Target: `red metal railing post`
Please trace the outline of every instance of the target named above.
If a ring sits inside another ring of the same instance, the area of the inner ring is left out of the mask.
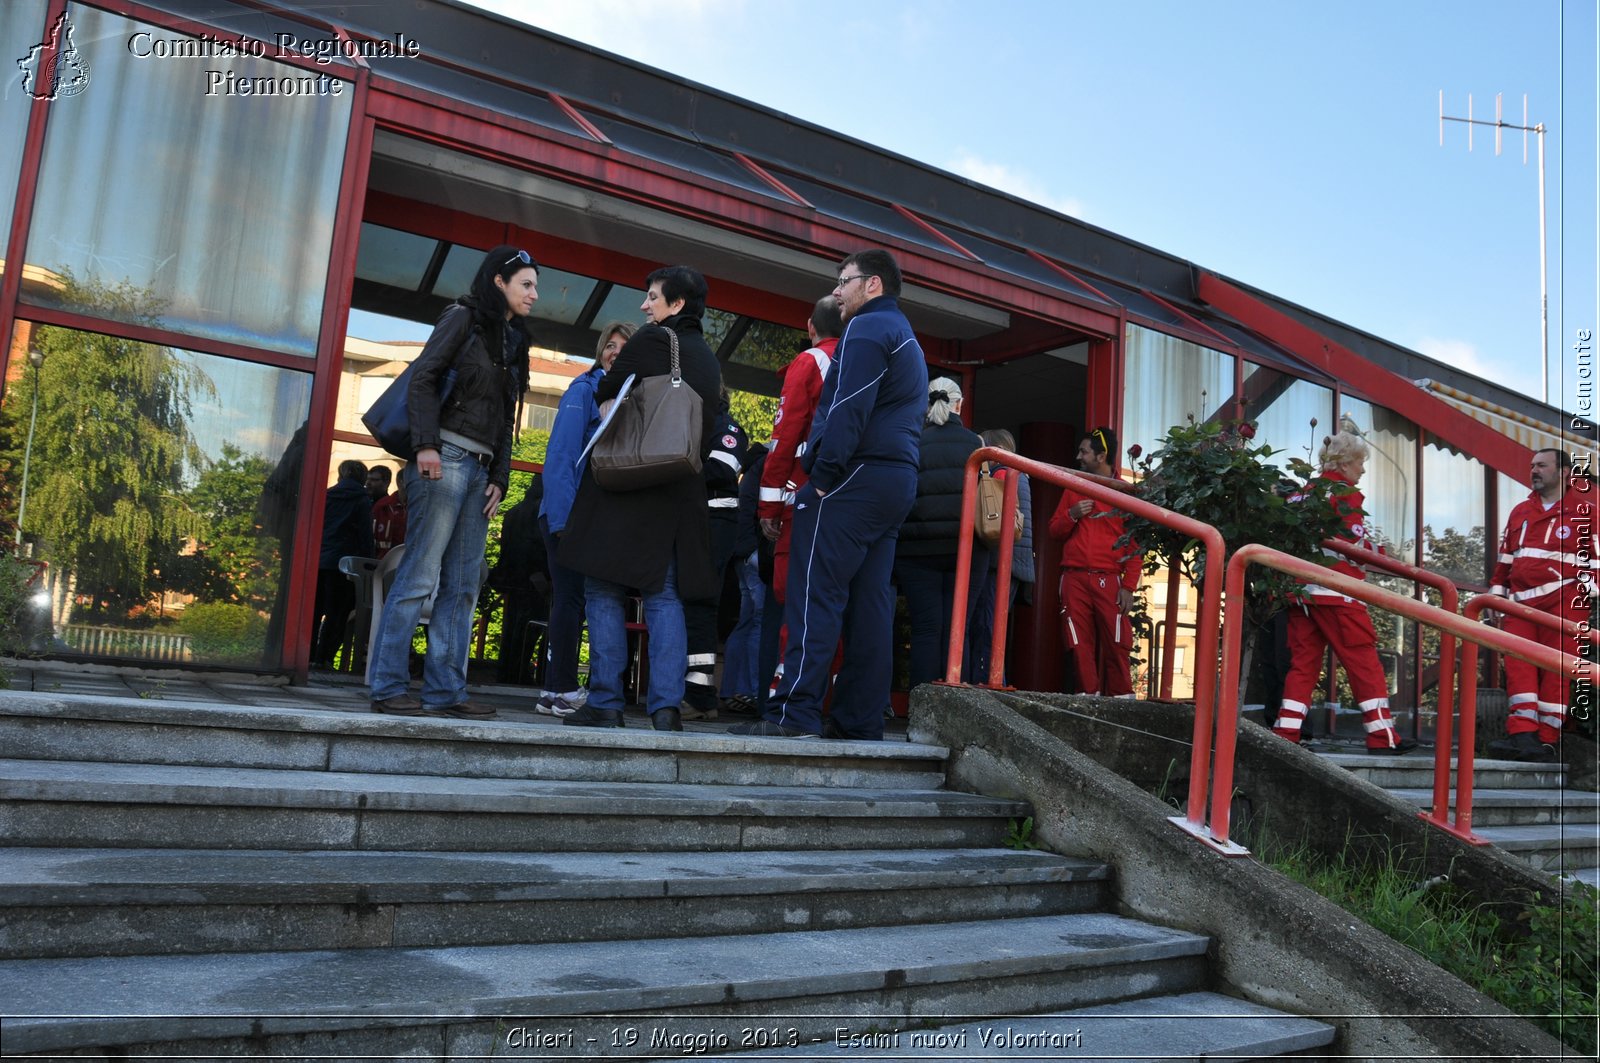
[[[981,448],[969,457],[965,465],[952,610],[949,641],[947,649],[947,669],[944,682],[949,685],[960,685],[966,636],[967,601],[970,591],[970,568],[972,559],[978,472],[981,465],[993,453],[1006,453],[992,448]]]
[[[996,689],[1005,689],[1005,652],[1009,621],[1009,597],[1013,550],[1016,536],[1014,519],[1020,490],[1020,473],[1014,472],[1005,478],[1004,499],[1001,538],[996,570],[994,619],[993,623],[989,674],[984,685]]]

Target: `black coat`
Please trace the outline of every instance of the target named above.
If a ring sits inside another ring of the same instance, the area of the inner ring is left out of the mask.
[[[707,501],[704,478],[697,473],[651,488],[621,492],[608,491],[596,484],[586,465],[581,478],[568,522],[560,538],[560,562],[576,571],[651,593],[661,588],[670,562],[676,559],[678,595],[684,601],[711,597],[721,590],[720,574],[713,571],[710,555]],[[702,403],[701,461],[705,460],[715,439],[721,380],[720,365],[705,341],[699,319],[679,315],[663,322],[678,334],[682,377],[700,396]],[[663,327],[645,327],[629,339],[596,390],[597,403],[614,398],[630,373],[643,378],[671,373],[671,347]]]
[[[965,462],[971,454],[982,446],[981,438],[953,417],[943,425],[925,424],[921,434],[917,495],[911,511],[900,530],[897,547],[897,557],[939,558],[953,560],[958,550]]]

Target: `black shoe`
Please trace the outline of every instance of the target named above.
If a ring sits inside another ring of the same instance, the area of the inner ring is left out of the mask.
[[[1399,738],[1393,747],[1370,747],[1366,750],[1369,755],[1392,756],[1402,756],[1416,749],[1418,744],[1415,740],[1408,738]]]
[[[420,701],[404,693],[387,699],[372,701],[370,706],[373,713],[403,716],[421,716],[425,714],[424,707]]]
[[[1521,732],[1510,736],[1502,742],[1496,742],[1492,747],[1505,759],[1527,763],[1554,763],[1557,759],[1554,747],[1539,740],[1536,732]]]
[[[671,708],[662,708],[650,714],[650,720],[654,729],[658,731],[680,732],[684,730],[681,720],[680,710]]]
[[[803,739],[818,739],[820,735],[781,725],[766,719],[761,719],[749,723],[739,724],[730,728],[728,733],[735,735]]]
[[[713,721],[718,718],[719,712],[717,706],[703,709],[696,707],[685,699],[676,710],[659,710],[663,711],[673,711],[679,715],[682,720],[699,721]],[[671,728],[681,730],[681,727]]]
[[[755,698],[744,695],[735,695],[721,699],[720,710],[723,714],[742,716],[760,716],[760,710]]]
[[[570,726],[603,727],[621,728],[625,726],[622,710],[601,709],[587,705],[562,719],[563,724]]]

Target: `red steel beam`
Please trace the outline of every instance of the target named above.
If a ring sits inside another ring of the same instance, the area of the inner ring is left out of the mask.
[[[1347,382],[1366,395],[1381,398],[1382,404],[1409,418],[1422,429],[1522,483],[1527,483],[1533,451],[1497,432],[1393,372],[1378,365],[1299,322],[1238,287],[1210,273],[1198,273],[1197,297],[1216,307],[1328,375]]]

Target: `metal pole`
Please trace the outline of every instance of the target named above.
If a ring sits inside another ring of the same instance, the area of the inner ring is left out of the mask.
[[[1548,364],[1548,305],[1547,282],[1545,161],[1544,124],[1540,123],[1535,128],[1538,144],[1539,174],[1539,220],[1541,307],[1541,364],[1542,398],[1547,405],[1550,401]]]
[[[25,516],[32,444],[37,414],[39,378],[39,365],[30,358],[32,365],[32,399],[29,428],[26,440],[19,506],[15,535],[15,544],[20,550],[23,534],[23,524]]]

